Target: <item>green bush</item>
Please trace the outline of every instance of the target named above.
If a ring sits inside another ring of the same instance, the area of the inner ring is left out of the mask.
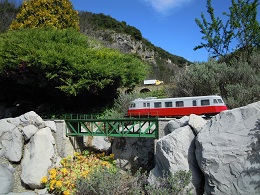
[[[146,189],[148,194],[151,195],[169,195],[186,194],[190,194],[191,189],[187,187],[191,181],[191,172],[183,171],[179,171],[174,174],[175,175],[169,174],[164,174],[163,177],[161,177],[157,178],[156,183],[155,181],[156,184],[152,186],[147,186]]]
[[[33,29],[24,29],[0,34],[0,79],[4,78],[16,83],[21,83],[29,86],[46,87],[50,90],[54,90],[58,89],[62,92],[68,95],[75,95],[86,93],[97,93],[107,88],[111,89],[109,95],[120,86],[131,87],[139,83],[146,77],[147,66],[143,62],[133,55],[123,54],[117,51],[103,47],[98,48],[91,46],[91,43],[86,36],[72,29],[67,29],[59,30],[52,28],[37,28]]]
[[[119,172],[113,173],[107,170],[100,172],[96,172],[91,175],[91,178],[87,179],[82,178],[78,180],[76,185],[77,191],[77,195],[101,195],[119,195],[123,194],[128,195],[141,195],[145,194],[150,195],[169,195],[186,194],[190,194],[190,189],[187,187],[191,180],[191,173],[184,171],[180,171],[173,175],[168,175],[166,174],[162,177],[157,179],[157,185],[150,186],[147,181],[147,173],[141,173],[139,170],[136,174],[132,175],[128,172],[124,173]]]
[[[260,84],[259,63],[258,59],[260,54],[253,54],[250,62],[246,62],[241,60],[237,61],[233,60],[231,66],[224,63],[220,63],[214,60],[211,60],[208,62],[197,64],[191,66],[187,69],[176,83],[175,89],[172,95],[173,97],[178,96],[190,96],[209,95],[213,95],[218,94],[222,96],[230,108],[240,107],[260,100]]]

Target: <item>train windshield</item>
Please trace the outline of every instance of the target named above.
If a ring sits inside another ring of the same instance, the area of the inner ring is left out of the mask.
[[[135,103],[131,103],[129,107],[132,108],[136,107]]]
[[[218,99],[219,104],[220,103],[223,103],[222,99]]]

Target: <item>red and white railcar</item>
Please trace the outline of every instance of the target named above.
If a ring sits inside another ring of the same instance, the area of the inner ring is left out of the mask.
[[[220,112],[228,109],[223,100],[220,96],[214,95],[209,96],[202,96],[188,97],[170,98],[166,98],[158,99],[155,97],[151,97],[143,99],[139,98],[132,101],[129,107],[127,114],[130,117],[146,117],[150,116],[155,117],[178,117],[192,114],[201,115],[214,115],[220,113]]]

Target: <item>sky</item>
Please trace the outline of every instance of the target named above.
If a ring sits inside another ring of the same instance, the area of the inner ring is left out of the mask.
[[[205,16],[208,16],[206,9],[206,4],[207,0],[71,0],[72,3],[75,9],[79,11],[86,11],[94,13],[102,13],[110,16],[121,22],[121,21],[125,21],[127,24],[135,27],[141,31],[143,37],[150,41],[152,44],[165,50],[172,54],[183,57],[191,62],[198,62],[207,61],[210,55],[204,48],[199,50],[194,51],[193,48],[203,42],[202,38],[203,34],[200,33],[200,29],[195,22],[195,18],[201,19],[200,15],[203,12]],[[212,0],[212,5],[215,10],[215,14],[224,20],[225,18],[221,13],[225,11],[228,12],[228,9],[231,4],[231,0]],[[260,12],[259,5],[258,7],[258,13]],[[260,18],[258,14],[258,22]]]

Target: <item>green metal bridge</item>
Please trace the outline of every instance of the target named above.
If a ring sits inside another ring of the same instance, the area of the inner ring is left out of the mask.
[[[158,139],[159,125],[158,118],[132,118],[110,119],[98,119],[90,118],[84,115],[76,115],[74,116],[72,115],[68,117],[65,117],[66,129],[66,136],[95,136],[118,137],[138,137],[153,138]]]

